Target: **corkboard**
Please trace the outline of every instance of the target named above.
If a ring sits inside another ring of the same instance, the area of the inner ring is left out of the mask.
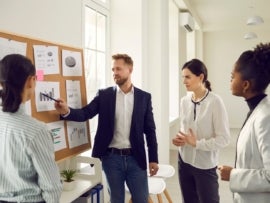
[[[82,106],[86,105],[87,101],[85,80],[84,66],[83,51],[82,49],[59,44],[31,38],[19,35],[0,31],[0,37],[5,38],[9,40],[13,40],[18,42],[22,42],[27,44],[27,49],[26,56],[31,59],[34,64],[34,50],[33,45],[58,46],[58,57],[60,70],[59,74],[44,75],[43,81],[48,82],[60,82],[60,97],[67,100],[66,95],[66,80],[80,81],[81,98],[81,102]],[[82,76],[63,76],[62,73],[62,55],[61,57],[62,50],[72,51],[81,53],[82,69]],[[60,150],[55,152],[55,157],[56,161],[60,161],[65,159],[79,154],[91,148],[89,122],[86,122],[86,128],[87,132],[88,143],[84,144],[71,148],[69,148],[68,138],[67,131],[67,121],[64,121],[64,127],[66,144],[66,148]],[[35,99],[35,94],[31,99],[31,112],[33,117],[46,123],[54,122],[60,120],[59,115],[55,110],[37,112],[36,104]]]

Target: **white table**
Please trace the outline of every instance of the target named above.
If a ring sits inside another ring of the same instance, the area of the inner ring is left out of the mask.
[[[98,184],[102,184],[101,167],[99,160],[88,157],[77,156],[76,159],[78,163],[85,163],[94,164],[95,166],[95,174],[88,174],[84,172],[91,166],[80,169],[80,173],[79,171],[74,179],[75,181],[75,187],[73,190],[69,191],[63,191],[61,195],[60,202],[61,203],[69,203],[73,201],[79,197],[83,194],[88,191],[94,187]]]

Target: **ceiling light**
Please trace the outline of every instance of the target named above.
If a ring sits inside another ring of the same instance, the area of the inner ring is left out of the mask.
[[[253,17],[249,17],[247,20],[246,24],[249,25],[256,25],[261,24],[265,21],[261,18],[263,17],[257,16],[251,16]]]
[[[253,32],[249,32],[244,35],[244,39],[249,40],[249,39],[253,39],[257,38],[257,34]]]

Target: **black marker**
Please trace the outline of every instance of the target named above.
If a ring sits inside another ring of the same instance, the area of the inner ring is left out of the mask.
[[[56,102],[60,102],[59,101],[44,93],[39,92],[41,93],[40,94]]]

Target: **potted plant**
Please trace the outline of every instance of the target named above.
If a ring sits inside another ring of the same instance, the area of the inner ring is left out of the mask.
[[[64,178],[63,183],[63,190],[69,191],[74,189],[75,185],[75,183],[74,179],[73,179],[76,173],[76,170],[70,169],[64,169],[66,170],[62,170],[61,173],[61,177],[63,177]]]

